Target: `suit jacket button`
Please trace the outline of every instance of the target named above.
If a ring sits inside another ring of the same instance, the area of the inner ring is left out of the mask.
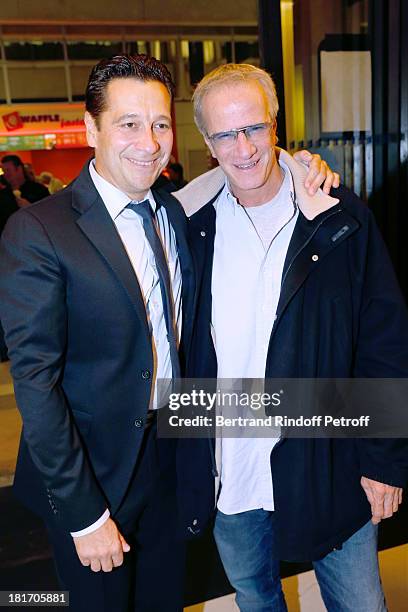
[[[141,374],[142,378],[142,379],[146,380],[150,379],[151,375],[150,371],[147,369],[145,370],[143,370]]]
[[[143,419],[137,418],[134,422],[135,427],[139,428],[143,426]]]

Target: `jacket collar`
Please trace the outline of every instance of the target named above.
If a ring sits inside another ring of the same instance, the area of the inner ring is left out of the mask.
[[[173,193],[169,193],[162,189],[153,191],[154,197],[158,204],[165,207],[169,221],[175,233],[177,245],[177,249],[182,273],[182,291],[183,313],[183,329],[182,334],[185,342],[188,343],[190,338],[195,300],[195,288],[194,267],[189,246],[187,240],[187,219],[178,201],[173,197]]]
[[[151,337],[146,316],[145,306],[138,281],[125,249],[113,222],[90,176],[87,162],[72,186],[72,206],[79,214],[76,223],[87,238],[93,245],[111,269],[122,285],[140,320],[146,336]]]
[[[114,223],[93,182],[89,170],[89,163],[86,163],[77,179],[72,186],[72,206],[80,215],[76,222],[83,232],[103,257],[123,286],[139,317],[146,335],[150,336],[146,315],[146,309],[137,278]],[[186,233],[187,220],[177,201],[169,194],[161,190],[153,192],[153,196],[159,204],[165,207],[171,224],[175,232],[178,250],[183,277],[182,289],[183,293],[183,313],[184,318],[183,329],[184,337],[191,335],[192,317],[194,303],[195,289],[193,270],[193,264],[187,242]]]
[[[96,201],[100,199],[98,192],[90,176],[89,169],[89,162],[86,162],[77,178],[72,182],[72,206],[78,213],[83,214],[90,208],[91,208]]]
[[[291,155],[282,149],[276,148],[277,159],[280,159],[288,166],[293,178],[294,185],[298,206],[305,217],[309,220],[313,220],[314,218],[338,204],[339,200],[330,196],[325,194],[320,188],[314,196],[309,195],[304,186],[304,182],[307,175],[308,169],[306,165],[296,162]],[[218,167],[198,177],[192,181],[182,189],[173,193],[173,194],[181,203],[185,210],[187,216],[191,216],[217,195],[225,184],[226,176],[221,168]]]

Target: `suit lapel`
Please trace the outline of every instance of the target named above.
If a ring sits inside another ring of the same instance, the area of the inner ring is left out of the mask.
[[[81,214],[77,220],[78,226],[98,251],[111,269],[127,294],[138,316],[146,334],[150,337],[144,302],[136,275],[127,254],[116,228],[89,175],[88,165],[86,165],[73,186],[72,207]]]
[[[162,190],[154,191],[154,196],[157,203],[164,207],[168,216],[169,221],[175,233],[178,253],[182,274],[182,298],[183,320],[182,332],[184,344],[188,347],[191,337],[194,311],[195,307],[196,293],[195,278],[193,262],[187,240],[187,220],[184,212],[178,201],[172,196]]]

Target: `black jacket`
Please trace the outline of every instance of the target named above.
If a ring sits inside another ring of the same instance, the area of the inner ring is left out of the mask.
[[[50,195],[48,189],[43,185],[35,181],[26,180],[20,187],[21,197],[27,200],[32,203],[36,202],[49,196]]]
[[[271,335],[265,372],[266,378],[372,378],[408,377],[408,315],[385,247],[370,211],[356,196],[343,187],[334,192],[341,202],[309,222],[300,212],[287,254],[276,320]],[[361,475],[396,486],[404,486],[408,476],[408,446],[406,441],[357,439],[283,439],[271,453],[271,462],[281,558],[289,560],[312,560],[320,558],[345,541],[371,517],[370,507],[360,484]],[[190,218],[190,242],[197,273],[197,323],[188,364],[188,376],[203,378],[216,376],[216,358],[210,332],[211,310],[211,280],[215,231],[215,210],[210,202]],[[185,489],[182,511],[185,529],[198,534],[214,511],[214,463],[207,440],[185,440],[180,445],[179,460],[185,471],[179,485]],[[192,531],[192,516],[197,521]]]
[[[9,187],[0,187],[0,236],[7,222],[8,218],[18,210],[18,207],[14,195]]]

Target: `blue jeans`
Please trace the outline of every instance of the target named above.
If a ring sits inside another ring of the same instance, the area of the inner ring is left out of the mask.
[[[226,515],[218,510],[216,518],[214,534],[221,559],[228,577],[236,592],[236,602],[241,612],[287,612],[281,585],[279,563],[275,547],[276,530],[274,513],[261,510],[254,510],[233,515]],[[340,550],[335,550],[322,559],[313,563],[323,600],[328,612],[387,612],[379,574],[377,548],[377,528],[370,521],[346,541]]]

